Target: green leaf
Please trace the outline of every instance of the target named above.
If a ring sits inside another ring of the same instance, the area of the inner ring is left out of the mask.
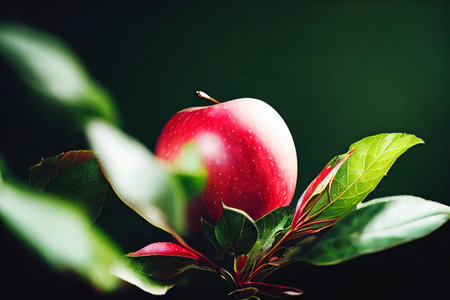
[[[79,204],[83,206],[89,214],[93,221],[98,215],[101,209],[109,187],[108,183],[104,177],[95,155],[92,151],[82,150],[78,151],[71,151],[46,159],[42,159],[40,163],[30,168],[30,184],[32,189],[39,192],[46,191],[64,197],[76,200]]]
[[[337,173],[329,190],[322,197],[310,213],[310,216],[318,216],[319,219],[330,219],[342,216],[350,211],[359,203],[365,199],[370,192],[374,190],[377,185],[386,174],[397,158],[412,146],[423,143],[421,139],[413,135],[398,133],[393,133],[389,134],[379,134],[365,138],[351,145],[350,150],[355,148],[354,152],[342,166]]]
[[[0,53],[18,73],[24,82],[50,106],[71,114],[83,123],[87,117],[95,116],[103,118],[117,125],[118,118],[115,106],[110,97],[104,89],[91,79],[84,68],[73,53],[62,41],[47,33],[18,24],[4,23],[0,25]]]
[[[0,218],[4,223],[8,227],[39,255],[53,267],[59,269],[71,269],[100,289],[110,291],[118,287],[119,282],[118,278],[135,285],[147,292],[157,295],[163,295],[170,287],[143,277],[141,274],[130,268],[127,261],[112,241],[100,230],[93,226],[83,210],[72,201],[53,195],[45,193],[38,193],[0,181]],[[2,175],[5,169],[1,169]]]
[[[186,194],[191,198],[202,194],[206,185],[207,172],[195,140],[189,142],[183,146],[181,154],[172,162],[168,166],[170,172],[181,184]]]
[[[241,210],[234,208],[228,207],[223,203],[223,213],[215,228],[215,234],[218,244],[227,252],[236,256],[248,253],[254,245],[258,237],[258,229],[255,223],[248,214]]]
[[[121,200],[154,225],[174,235],[173,227],[177,233],[187,233],[187,212],[190,196],[189,191],[197,193],[197,188],[185,189],[185,185],[180,182],[178,175],[181,171],[173,167],[169,167],[167,163],[159,160],[144,146],[139,142],[108,123],[101,120],[92,120],[87,123],[86,132],[91,145],[97,154],[107,178],[114,190]],[[185,176],[196,176],[204,181],[206,174],[202,168],[196,172],[192,169],[190,175],[185,171]]]
[[[289,206],[284,207],[280,207],[267,214],[255,222],[258,229],[258,238],[252,250],[252,254],[259,251],[265,251],[269,249],[273,244],[277,236],[278,235],[290,227],[295,210]]]
[[[202,218],[201,219],[201,224],[203,232],[209,241],[213,244],[216,249],[215,258],[218,259],[223,259],[224,253],[223,249],[221,247],[218,243],[215,234],[215,228],[214,226],[210,224]]]
[[[326,232],[319,242],[307,253],[303,259],[311,263],[319,265],[326,265],[335,264],[361,255],[379,251],[405,243],[425,236],[445,223],[450,217],[450,207],[414,196],[393,196],[370,201],[345,216]]]
[[[114,266],[111,270],[111,273],[117,277],[135,286],[148,293],[155,295],[164,295],[169,289],[173,287],[173,283],[167,282],[162,282],[151,278],[142,272],[144,266],[140,263],[131,259],[126,259],[125,262]]]

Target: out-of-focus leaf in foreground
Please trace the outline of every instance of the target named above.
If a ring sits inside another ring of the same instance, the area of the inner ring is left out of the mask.
[[[28,86],[51,106],[70,114],[83,123],[87,117],[101,117],[117,125],[118,119],[116,109],[109,94],[98,84],[92,80],[76,56],[62,41],[47,33],[21,25],[10,23],[1,23],[0,28],[0,53],[10,64]]]
[[[358,209],[351,211],[333,226],[305,256],[304,260],[317,265],[326,265],[335,264],[361,255],[379,251],[392,247],[423,237],[438,228],[450,219],[450,207],[439,203],[412,196],[392,196],[369,201],[361,205]]]
[[[115,244],[101,231],[91,224],[90,220],[82,209],[71,201],[51,194],[34,192],[22,187],[2,181],[4,172],[0,172],[0,218],[2,222],[51,265],[58,269],[69,269],[78,273],[100,289],[110,291],[119,286],[119,278],[133,284],[150,293],[160,295],[165,293],[169,287],[153,281],[130,268],[127,260],[120,252]]]
[[[103,234],[90,225],[91,223],[77,207],[63,200],[53,196],[35,193],[2,183],[0,193],[0,214],[5,223],[27,243],[33,247],[44,259],[56,268],[71,268],[92,281],[96,285],[107,290],[114,288],[117,284],[117,279],[108,272],[120,256],[119,252],[106,238]]]
[[[30,185],[33,190],[40,192],[45,191],[67,198],[73,199],[85,208],[92,220],[95,220],[101,209],[109,187],[109,183],[105,179],[94,153],[89,150],[80,150],[76,151],[71,151],[52,157],[46,159],[42,158],[40,163],[30,168],[29,176],[30,180]]]
[[[164,162],[159,160],[143,145],[135,139],[127,135],[108,123],[101,120],[91,120],[86,127],[86,132],[90,143],[97,155],[107,178],[116,193],[124,202],[152,224],[176,236],[172,228],[178,233],[184,234],[187,229],[187,214],[188,200],[203,187],[206,174],[202,164],[196,164],[196,167],[182,162],[169,168]],[[190,149],[188,157],[194,155]],[[185,166],[188,171],[181,171]],[[180,175],[185,179],[180,181]]]

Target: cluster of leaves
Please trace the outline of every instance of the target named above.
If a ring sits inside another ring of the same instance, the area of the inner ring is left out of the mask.
[[[365,254],[385,249],[422,237],[445,223],[450,218],[450,208],[438,203],[411,196],[396,196],[362,202],[377,185],[399,156],[422,140],[412,135],[397,133],[370,136],[351,145],[348,152],[332,159],[306,189],[295,207],[280,207],[256,221],[242,210],[223,205],[223,214],[216,225],[201,221],[205,236],[216,248],[216,261],[221,261],[226,254],[234,259],[231,273],[189,245],[183,238],[186,233],[186,212],[190,199],[203,191],[206,172],[194,146],[188,144],[179,160],[171,165],[162,164],[143,144],[119,130],[117,114],[109,94],[90,78],[72,53],[58,40],[51,36],[19,25],[3,24],[0,28],[0,52],[42,101],[71,115],[85,134],[93,150],[71,151],[46,159],[30,169],[31,190],[6,177],[3,164],[0,164],[0,219],[54,267],[72,269],[101,289],[114,290],[121,279],[129,282],[152,294],[163,294],[183,277],[189,269],[198,269],[216,273],[230,284],[232,295],[240,299],[256,298],[257,293],[279,297],[301,295],[301,291],[295,288],[264,283],[268,275],[289,263],[301,261],[318,265],[334,264]],[[92,223],[99,212],[106,193],[111,188],[122,201],[153,225],[166,231],[174,237],[174,242],[157,242],[124,256],[116,244]]]

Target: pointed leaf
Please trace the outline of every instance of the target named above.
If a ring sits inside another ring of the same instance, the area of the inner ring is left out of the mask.
[[[196,260],[200,260],[200,257],[195,253],[177,244],[168,242],[160,242],[156,243],[150,244],[143,248],[135,252],[127,254],[127,256],[132,257],[150,256],[154,255],[173,256],[183,257],[190,258]]]
[[[142,265],[142,272],[151,276],[156,279],[163,280],[171,279],[183,273],[189,269],[194,268],[211,271],[216,271],[209,268],[203,263],[201,258],[195,253],[177,244],[166,242],[160,242],[151,244],[135,252],[127,254],[128,257],[139,258]]]
[[[135,286],[148,293],[155,295],[165,295],[168,290],[173,287],[174,284],[170,282],[166,282],[158,281],[148,276],[142,271],[144,268],[143,264],[138,262],[133,259],[128,259],[123,263],[112,266],[114,267],[109,271],[115,276]]]
[[[328,192],[327,198],[323,197],[316,205],[310,216],[314,217],[320,214],[319,219],[330,219],[342,216],[351,210],[369,194],[378,184],[388,171],[398,157],[411,147],[424,142],[422,140],[413,135],[398,133],[391,134],[381,134],[365,138],[351,145],[349,149],[355,149],[354,153],[348,159],[339,170],[334,178],[331,188]]]
[[[294,208],[287,206],[277,208],[255,222],[258,229],[258,238],[252,250],[252,254],[258,251],[266,251],[271,247],[275,240],[278,234],[290,227],[294,213]]]
[[[302,291],[292,287],[282,286],[264,283],[258,282],[246,282],[245,284],[246,286],[250,286],[258,289],[259,292],[266,295],[275,297],[280,298],[287,298],[301,295],[303,293]]]
[[[104,177],[95,155],[92,151],[82,150],[77,151],[71,151],[46,159],[42,159],[40,163],[30,168],[30,184],[32,189],[40,192],[45,191],[64,197],[73,199],[83,206],[89,214],[93,221],[98,215],[101,209],[109,187],[108,183]]]
[[[240,273],[243,269],[247,261],[248,257],[249,256],[244,255],[240,255],[239,257],[235,259],[235,262],[234,269],[236,273]]]
[[[159,160],[142,144],[104,121],[98,120],[93,120],[88,123],[86,130],[90,143],[98,156],[105,174],[114,190],[121,200],[154,225],[174,235],[173,227],[179,234],[187,233],[187,215],[188,201],[192,196],[179,180],[177,175],[172,175],[175,171],[179,173],[179,169],[169,168],[166,163]],[[186,171],[184,176],[201,176],[205,175],[204,169],[199,169],[197,173],[190,169],[190,175]],[[196,194],[199,189],[194,189]]]
[[[323,195],[327,193],[326,189],[332,184],[335,177],[337,173],[341,167],[353,153],[354,148],[347,153],[343,155],[338,156],[331,160],[327,165],[321,172],[312,182],[304,192],[300,198],[297,204],[296,210],[292,222],[292,227],[297,228],[300,224],[301,219],[311,210],[317,210],[316,206],[321,207],[320,205],[316,205]]]
[[[450,217],[450,207],[436,202],[429,201],[413,196],[393,196],[370,201],[345,216],[326,232],[319,242],[306,254],[304,260],[314,264],[323,265],[335,264],[364,254],[380,251],[425,236],[445,223]]]
[[[234,208],[228,207],[223,204],[223,213],[216,226],[215,231],[215,235],[219,245],[227,252],[236,256],[242,254],[246,254],[253,248],[258,236],[258,230],[254,221],[244,211]]]
[[[105,90],[91,79],[84,68],[73,53],[62,41],[47,33],[21,25],[10,23],[2,23],[0,27],[0,52],[17,72],[28,86],[52,107],[62,110],[71,114],[77,119],[83,122],[91,116],[100,117],[113,123],[117,123],[118,119],[114,104]]]

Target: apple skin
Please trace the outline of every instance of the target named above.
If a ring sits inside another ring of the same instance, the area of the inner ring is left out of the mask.
[[[205,190],[202,196],[200,208],[195,208],[207,222],[215,225],[222,214],[222,202],[228,206],[240,209],[256,220],[278,207],[289,205],[293,196],[297,180],[297,160],[295,146],[288,128],[283,120],[273,108],[261,100],[249,98],[242,98],[209,106],[187,108],[175,114],[164,127],[157,142],[155,152],[156,156],[170,162],[178,156],[182,146],[192,140],[196,142],[208,173]],[[189,222],[196,222],[192,215]]]

